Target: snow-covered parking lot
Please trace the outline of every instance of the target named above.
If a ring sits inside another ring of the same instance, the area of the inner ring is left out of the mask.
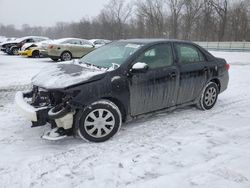
[[[40,137],[47,127],[30,129],[30,122],[20,116],[15,110],[13,103],[14,94],[20,90],[26,90],[29,86],[30,78],[43,67],[54,63],[48,59],[32,59],[5,55],[0,53],[0,188],[19,187],[56,187],[107,188],[119,187],[154,188],[187,188],[191,187],[212,188],[250,188],[250,53],[230,52],[211,52],[216,56],[224,58],[231,64],[229,88],[219,98],[217,105],[210,111],[201,111],[192,106],[172,112],[159,114],[124,125],[119,134],[112,139],[104,143],[88,143],[72,138],[54,142],[44,141]]]

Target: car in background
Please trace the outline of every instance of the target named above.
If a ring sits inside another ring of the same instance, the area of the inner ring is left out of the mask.
[[[30,43],[39,42],[50,39],[46,37],[34,36],[26,36],[28,37],[24,37],[13,40],[6,42],[2,43],[1,47],[1,51],[2,51],[10,55],[18,55],[19,53],[19,51],[25,43]]]
[[[97,48],[103,46],[112,42],[112,41],[104,39],[90,39],[92,40],[88,40]]]
[[[24,44],[19,52],[19,53],[21,56],[37,58],[42,57],[47,57],[47,52],[45,55],[44,51],[48,52],[47,51],[48,45],[53,41],[51,40],[46,40],[41,42],[35,43],[28,43]]]
[[[64,38],[62,39],[54,40],[53,43],[49,44],[48,49],[48,57],[49,57],[54,61],[58,61],[59,59],[62,61],[68,61],[72,59],[79,58],[80,58],[87,54],[95,49],[95,46],[87,40],[83,39],[75,38]]]
[[[85,140],[96,142],[102,142],[107,140],[116,134],[120,129],[123,122],[158,111],[165,110],[171,110],[189,105],[195,105],[202,110],[209,110],[213,108],[216,103],[219,94],[227,89],[229,80],[229,64],[223,59],[215,57],[203,48],[191,42],[183,41],[159,39],[135,39],[131,40],[122,40],[106,45],[91,52],[78,61],[68,62],[50,66],[44,69],[32,79],[33,89],[28,93],[17,92],[15,99],[18,108],[23,114],[27,118],[32,121],[33,127],[45,125],[50,122],[52,130],[46,133],[42,138],[50,140],[58,140],[70,135],[75,135]]]

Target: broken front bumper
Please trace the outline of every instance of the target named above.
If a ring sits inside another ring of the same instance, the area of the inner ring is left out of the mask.
[[[31,105],[27,102],[27,99],[30,97],[27,97],[28,93],[18,92],[17,92],[15,96],[15,103],[18,110],[21,114],[29,120],[33,122],[33,126],[41,126],[46,124],[46,119],[45,121],[44,115],[48,113],[48,107],[46,107],[36,108]]]
[[[31,105],[28,101],[31,100],[32,96],[32,92],[26,93],[21,92],[17,92],[15,96],[15,103],[18,110],[25,118],[31,121],[32,121],[32,127],[36,127],[46,125],[46,123],[50,123],[53,126],[62,127],[65,129],[71,129],[73,125],[73,117],[75,113],[73,110],[72,112],[70,107],[66,110],[64,114],[60,114],[59,111],[54,114],[50,114],[53,112],[48,112],[53,109],[53,108],[45,106],[46,107],[37,107],[37,108]],[[57,117],[52,117],[52,115],[57,115]]]

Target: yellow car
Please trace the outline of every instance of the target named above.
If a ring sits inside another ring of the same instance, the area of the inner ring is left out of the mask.
[[[41,41],[43,42],[35,43],[28,43],[24,44],[19,52],[19,55],[27,57],[39,58],[40,57],[44,55],[40,52],[46,49],[47,51],[48,43],[49,42],[51,41]]]
[[[36,58],[40,57],[40,53],[38,47],[32,47],[23,51],[19,51],[19,55],[27,57],[31,57]]]

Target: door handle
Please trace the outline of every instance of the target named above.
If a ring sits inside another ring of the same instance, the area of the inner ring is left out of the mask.
[[[204,72],[208,71],[208,67],[204,67],[203,70]]]
[[[169,77],[172,78],[176,78],[177,76],[176,72],[171,72],[173,73],[169,73]]]

